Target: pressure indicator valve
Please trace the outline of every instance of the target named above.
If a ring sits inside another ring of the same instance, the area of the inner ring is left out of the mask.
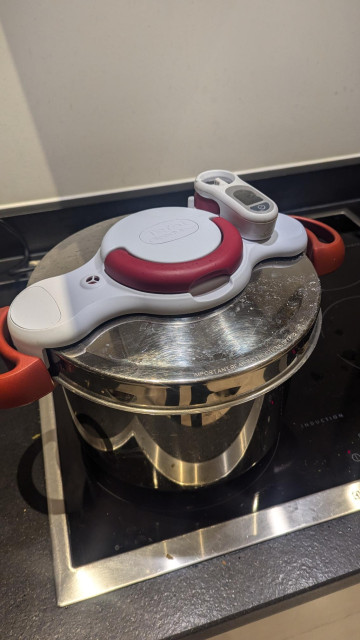
[[[195,208],[206,210],[216,213],[229,221],[239,229],[241,236],[245,239],[255,241],[263,241],[269,239],[273,232],[278,214],[278,209],[275,202],[231,172],[223,170],[211,170],[199,174],[195,180],[195,193],[194,202]]]

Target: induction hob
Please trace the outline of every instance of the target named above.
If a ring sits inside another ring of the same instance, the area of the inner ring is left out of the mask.
[[[323,324],[317,347],[307,362],[288,384],[280,434],[277,444],[256,467],[243,476],[214,487],[189,492],[169,493],[134,487],[113,480],[92,463],[78,437],[61,389],[41,400],[40,409],[48,503],[58,601],[59,605],[65,605],[159,575],[278,536],[360,510],[360,333],[358,327],[360,311],[360,220],[350,211],[342,210],[321,215],[322,220],[335,228],[342,234],[346,247],[346,260],[338,271],[321,278]]]

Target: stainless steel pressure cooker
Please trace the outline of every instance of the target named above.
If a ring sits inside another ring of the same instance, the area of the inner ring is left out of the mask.
[[[62,385],[75,426],[89,454],[119,480],[160,489],[200,488],[247,472],[269,452],[278,435],[284,382],[302,366],[315,347],[320,329],[320,287],[318,275],[333,270],[342,263],[344,249],[340,236],[323,223],[280,215],[274,202],[228,171],[210,171],[200,175],[195,182],[195,200],[188,206],[153,209],[102,222],[78,232],[52,249],[37,266],[26,289],[0,315],[2,331],[0,349],[4,358],[16,365],[0,377],[0,407],[12,407],[32,401]]]

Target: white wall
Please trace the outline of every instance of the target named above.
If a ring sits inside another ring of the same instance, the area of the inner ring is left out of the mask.
[[[0,13],[3,31],[0,55],[1,134],[0,147],[0,191],[3,204],[188,179],[205,168],[222,167],[238,171],[360,154],[360,0],[66,0],[1,0]]]

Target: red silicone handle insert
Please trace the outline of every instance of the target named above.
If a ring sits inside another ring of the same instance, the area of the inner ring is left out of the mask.
[[[46,395],[53,390],[55,385],[44,363],[40,358],[23,354],[15,350],[10,343],[10,337],[7,325],[7,315],[9,307],[0,308],[0,356],[11,369],[4,373],[0,374],[0,408],[5,409],[12,408],[28,404]]]
[[[204,210],[219,215],[220,213],[220,207],[218,203],[214,200],[206,198],[195,192],[194,197],[194,205],[196,209]]]
[[[318,220],[309,219],[304,217],[292,216],[304,225],[308,238],[307,254],[309,258],[313,263],[316,270],[319,276],[325,275],[334,271],[342,264],[345,254],[345,247],[342,238],[334,229]]]
[[[222,241],[216,249],[204,257],[191,261],[176,263],[164,263],[147,261],[132,255],[123,249],[115,249],[108,254],[105,260],[105,272],[116,281],[131,288],[146,292],[157,293],[187,293],[191,287],[200,281],[204,282],[218,276],[225,275],[230,276],[239,266],[242,256],[242,239],[237,229],[229,222],[222,218],[213,218],[212,222],[218,226],[222,234]]]

